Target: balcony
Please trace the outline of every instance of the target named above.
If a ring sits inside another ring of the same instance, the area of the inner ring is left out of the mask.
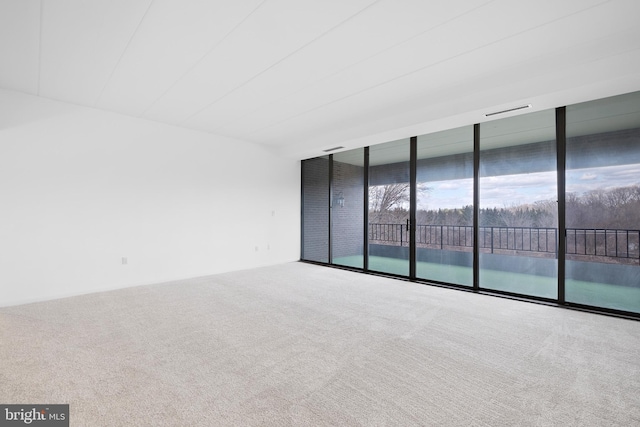
[[[588,229],[566,228],[565,256],[567,260],[622,264],[640,265],[640,230],[600,229]],[[478,227],[479,252],[506,255],[514,255],[545,258],[558,258],[558,228],[510,227]],[[443,225],[416,225],[416,248],[437,249],[451,251],[472,252],[474,244],[473,226]],[[406,223],[370,223],[368,229],[369,243],[378,245],[409,246],[409,234]]]

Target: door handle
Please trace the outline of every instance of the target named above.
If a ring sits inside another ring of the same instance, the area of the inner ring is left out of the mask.
[[[409,219],[407,219],[406,222],[406,231],[409,231],[410,227],[409,223]]]

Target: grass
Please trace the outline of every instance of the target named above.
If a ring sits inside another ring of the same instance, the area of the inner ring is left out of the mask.
[[[623,286],[611,284],[565,279],[565,293],[566,301],[575,303],[640,313],[640,287]],[[480,269],[480,288],[505,291],[526,295],[555,299],[557,298],[557,279],[552,277],[485,269]],[[472,268],[460,266],[422,262],[417,262],[416,269],[416,274],[418,278],[462,285],[472,286]],[[409,272],[409,265],[408,260],[371,256],[369,260],[369,270],[407,276]],[[334,264],[358,268],[362,268],[362,256],[350,256],[335,259]]]

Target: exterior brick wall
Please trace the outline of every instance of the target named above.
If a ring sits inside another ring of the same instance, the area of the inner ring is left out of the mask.
[[[333,189],[334,205],[332,211],[333,232],[332,237],[332,254],[334,259],[340,257],[363,254],[364,223],[363,216],[364,192],[364,167],[334,161],[333,170]],[[341,191],[344,198],[344,207],[339,207],[337,200]]]
[[[327,157],[304,160],[302,165],[303,183],[303,248],[302,259],[313,261],[328,262],[328,232],[329,226],[328,219],[329,193],[328,189],[329,181],[329,161]]]

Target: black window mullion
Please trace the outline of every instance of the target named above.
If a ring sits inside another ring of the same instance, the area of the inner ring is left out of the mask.
[[[417,190],[417,135],[410,138],[410,202],[409,225],[409,277],[411,281],[416,279],[416,226]]]
[[[558,268],[558,304],[565,304],[565,272],[566,258],[565,254],[566,248],[566,200],[565,196],[566,186],[565,174],[566,168],[566,107],[561,107],[556,109],[556,139],[557,161],[557,186],[558,198],[557,202],[558,214],[557,254]]]
[[[305,167],[305,162],[303,159],[300,163],[301,182],[301,186],[300,190],[301,192],[300,205],[300,219],[301,217],[300,226],[300,258],[301,260],[305,259],[304,250],[304,244],[305,240],[304,235],[304,229],[305,217],[304,213],[305,193],[305,181],[304,177],[305,175],[304,171]]]
[[[369,191],[369,147],[364,147],[364,190],[363,223],[364,227],[363,242],[363,267],[364,271],[368,271],[369,267],[369,231],[368,233],[369,225],[368,221]]]
[[[480,155],[480,124],[474,124],[474,147],[473,152],[474,160],[473,175],[474,173],[473,184],[473,291],[479,291],[479,226],[479,177]]]
[[[328,189],[329,193],[328,202],[328,263],[331,264],[333,263],[332,252],[332,242],[333,220],[332,214],[333,206],[333,154],[330,154],[329,157]]]

